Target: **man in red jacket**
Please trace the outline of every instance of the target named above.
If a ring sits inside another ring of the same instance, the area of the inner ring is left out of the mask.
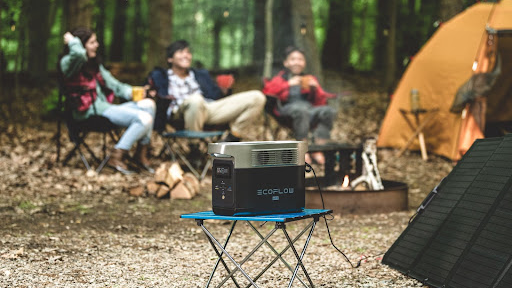
[[[336,115],[336,109],[326,105],[328,98],[333,98],[337,95],[328,93],[323,90],[315,76],[303,74],[306,66],[306,59],[303,51],[296,47],[288,47],[285,52],[285,59],[283,63],[285,69],[277,74],[274,78],[266,82],[263,91],[264,94],[278,97],[284,105],[277,112],[283,116],[288,116],[292,118],[295,137],[298,140],[307,141],[308,132],[314,127],[314,137],[316,144],[325,144],[330,138],[330,132],[333,126],[333,121]],[[312,155],[314,160],[320,164],[325,164],[325,157],[320,151]],[[311,161],[308,154],[306,156],[306,162]]]

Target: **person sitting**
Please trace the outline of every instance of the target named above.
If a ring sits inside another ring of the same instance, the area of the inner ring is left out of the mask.
[[[328,142],[333,125],[333,121],[336,115],[336,110],[327,105],[327,98],[333,98],[337,95],[328,93],[323,90],[315,76],[305,74],[306,60],[304,52],[296,47],[288,47],[285,52],[285,59],[283,63],[284,69],[269,81],[265,81],[264,87],[262,91],[266,95],[278,97],[282,104],[278,112],[283,116],[288,116],[292,118],[292,128],[296,139],[302,141],[307,141],[309,131],[314,127],[314,139],[316,144],[324,144]],[[320,164],[325,164],[325,158],[323,153],[317,152],[312,155],[314,160]],[[306,163],[311,161],[310,156],[306,153]]]
[[[192,54],[189,43],[185,40],[179,40],[172,43],[167,49],[167,55],[168,69],[156,68],[149,74],[148,81],[151,88],[150,92],[155,94],[157,101],[157,109],[155,123],[155,130],[160,131],[164,129],[167,122],[173,120],[180,119],[184,120],[184,130],[202,131],[204,125],[215,125],[230,124],[230,132],[222,141],[240,141],[244,133],[255,118],[261,115],[266,99],[261,91],[253,90],[234,94],[226,97],[216,83],[211,79],[208,71],[204,69],[196,69],[191,67],[192,59]]]
[[[156,106],[153,100],[148,98],[135,102],[131,102],[133,87],[127,84],[122,83],[112,76],[110,72],[102,65],[97,53],[99,45],[95,33],[87,28],[79,28],[71,32],[67,32],[63,35],[65,46],[64,52],[59,61],[59,68],[63,81],[65,92],[73,101],[74,105],[72,113],[74,119],[81,121],[95,115],[103,116],[109,120],[115,125],[127,128],[111,152],[107,165],[113,167],[118,171],[124,174],[132,173],[124,161],[134,143],[138,142],[137,150],[134,157],[147,171],[154,172],[147,157],[154,121]],[[118,105],[113,104],[115,95],[128,101]]]

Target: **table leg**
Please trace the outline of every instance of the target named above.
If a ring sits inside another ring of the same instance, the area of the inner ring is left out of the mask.
[[[422,157],[423,160],[426,161],[428,160],[425,141],[423,132],[419,132],[418,135],[419,145],[420,143],[420,149]],[[419,115],[417,114],[415,114],[416,125],[418,128],[420,124]]]
[[[275,228],[269,232],[267,236],[258,243],[248,254],[239,264],[240,268],[237,267],[231,271],[229,275],[224,278],[224,279],[216,288],[220,287],[227,281],[228,277],[232,276],[238,269],[241,269],[241,265],[242,265],[247,261],[248,261],[251,256],[265,243],[266,243],[268,239],[272,236],[277,229]],[[259,287],[253,282],[257,280],[251,279],[251,285],[254,285],[255,287]]]
[[[222,263],[224,267],[228,272],[229,274],[230,270],[229,268],[225,262],[222,257],[223,253],[219,253],[217,249],[214,244],[209,237],[207,237],[210,243],[218,256],[218,258],[214,267],[212,271],[205,287],[209,287],[210,284],[214,274],[218,266],[219,262],[223,262]],[[231,236],[237,221],[233,221],[233,223],[231,227],[223,247],[226,249],[229,240]],[[232,279],[233,281],[237,287],[240,287],[235,278],[233,276]]]
[[[290,280],[288,287],[289,288],[292,286],[295,277],[298,271],[299,266],[301,267],[303,271],[311,286],[311,287],[315,287],[307,271],[302,262],[302,260],[305,254],[306,250],[308,246],[318,219],[315,219],[312,226],[309,234],[300,256],[299,257],[298,253],[293,244],[290,237],[286,231],[285,227],[282,228],[284,234],[288,241],[291,246],[291,248],[295,255],[298,261],[293,274]]]
[[[282,258],[282,255],[290,248],[290,244],[287,245],[280,253],[276,251],[272,245],[271,246],[269,242],[264,243],[269,247],[276,256],[255,278],[254,276],[254,281],[256,281],[275,263],[278,259],[282,261],[285,266],[292,272],[294,272],[293,268]],[[313,225],[314,221],[311,221],[292,241],[293,245],[312,225]],[[249,222],[248,222],[250,226],[258,236],[262,239],[264,238],[254,226]],[[307,286],[303,281],[302,279],[298,278],[297,278],[306,288]],[[250,284],[244,288],[248,288],[252,285]]]
[[[243,260],[239,263],[228,253],[216,239],[202,224],[201,227],[206,235],[214,242],[216,246],[217,246],[225,253],[228,259],[237,267],[231,271],[229,275],[224,278],[224,280],[216,287],[221,287],[235,272],[239,270],[249,281],[254,287],[259,288],[253,280],[245,271],[241,266],[243,264],[254,254],[256,250],[260,248],[277,229],[275,228],[261,241],[256,246]]]
[[[396,157],[400,157],[408,148],[412,142],[413,142],[415,137],[419,135],[425,126],[430,123],[430,121],[434,119],[435,113],[433,112],[431,112],[418,127],[414,131],[413,135],[410,136],[406,143],[400,150],[396,155]]]

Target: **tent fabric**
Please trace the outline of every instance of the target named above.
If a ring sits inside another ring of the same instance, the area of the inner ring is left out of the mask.
[[[452,113],[449,111],[457,91],[472,75],[472,66],[479,51],[482,47],[481,43],[487,33],[486,28],[492,11],[492,19],[498,29],[512,29],[512,17],[503,17],[502,8],[506,11],[512,7],[512,0],[503,0],[499,4],[485,3],[475,4],[442,25],[423,47],[413,59],[405,72],[396,89],[382,124],[378,140],[378,147],[390,147],[401,148],[413,133],[400,113],[400,109],[410,110],[410,90],[415,89],[419,90],[421,107],[425,109],[440,108],[435,120],[425,127],[424,132],[428,152],[456,160],[458,156],[458,136],[461,124],[461,115]],[[419,143],[416,139],[409,148],[413,150],[419,150]]]

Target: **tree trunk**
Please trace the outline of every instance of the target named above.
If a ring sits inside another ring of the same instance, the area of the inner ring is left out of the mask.
[[[253,0],[254,2],[254,14],[253,25],[254,27],[253,52],[252,56],[254,65],[256,65],[260,70],[263,65],[265,56],[265,9],[266,1],[257,0]]]
[[[377,9],[376,32],[376,41],[374,47],[374,69],[382,78],[382,72],[385,66],[386,52],[386,44],[389,33],[390,24],[389,21],[389,15],[387,15],[387,1],[377,1]]]
[[[113,26],[113,35],[112,42],[110,48],[110,61],[116,62],[123,61],[123,48],[125,45],[125,35],[126,13],[126,8],[127,2],[124,0],[116,0],[114,21]]]
[[[386,10],[389,17],[389,32],[386,43],[386,62],[384,84],[388,91],[391,89],[394,83],[396,75],[396,34],[397,4],[397,0],[388,0]]]
[[[273,63],[280,63],[280,69],[282,66],[281,64],[284,60],[284,54],[286,47],[292,45],[296,45],[294,37],[294,32],[292,26],[292,4],[291,0],[280,0],[275,2],[274,0],[273,15],[280,15],[273,20],[273,34],[274,32],[273,40],[274,44],[273,55]]]
[[[94,6],[92,0],[64,0],[66,1],[65,5],[66,11],[65,13],[66,25],[68,31],[72,31],[78,27],[85,27],[90,28],[91,26],[92,13]]]
[[[48,74],[47,72],[48,52],[47,46],[50,29],[48,25],[49,21],[48,17],[50,10],[50,0],[27,0],[26,5],[28,34],[29,43],[28,64],[28,71],[37,83],[43,83],[47,80]]]
[[[148,57],[146,66],[147,70],[151,70],[156,66],[162,66],[167,67],[166,47],[170,44],[172,37],[173,0],[153,0],[148,2],[149,9],[149,31],[150,31],[148,39],[148,48],[147,53]]]
[[[314,22],[311,4],[310,0],[292,0],[292,27],[296,45],[305,51],[307,62],[308,72],[314,75],[322,82],[322,71],[319,54],[318,53],[314,29]]]
[[[263,78],[270,78],[272,75],[273,50],[273,24],[272,20],[273,16],[273,0],[266,0],[265,9],[265,56],[264,63]]]
[[[462,0],[441,0],[440,3],[440,19],[442,22],[446,22],[454,16],[463,11],[464,7],[464,1]]]
[[[142,19],[141,10],[141,0],[135,0],[134,5],[135,5],[134,22],[133,24],[134,28],[134,34],[132,46],[133,52],[133,60],[137,62],[142,62],[142,56],[144,48],[145,39],[144,34],[144,25]]]
[[[249,0],[243,0],[242,3],[242,7],[241,11],[242,15],[248,15],[244,19],[242,31],[242,35],[241,52],[242,61],[241,64],[245,66],[252,64],[252,57],[253,49],[251,45],[251,38],[246,35],[250,35],[249,28],[250,30],[251,20],[249,16],[253,9],[252,2],[249,2]]]
[[[97,1],[96,5],[98,5],[98,9],[99,13],[97,14],[95,18],[96,26],[94,30],[96,33],[97,39],[100,45],[99,44],[98,50],[98,54],[103,60],[107,60],[106,58],[105,51],[106,53],[105,46],[105,21],[106,17],[105,8],[105,1]]]
[[[324,68],[334,70],[341,71],[348,66],[350,50],[350,38],[352,27],[352,1],[350,0],[341,1],[335,0],[329,0],[329,12],[326,37],[322,52],[322,64]]]

